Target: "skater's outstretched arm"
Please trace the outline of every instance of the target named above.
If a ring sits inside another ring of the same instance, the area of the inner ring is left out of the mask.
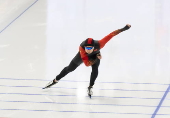
[[[122,32],[129,29],[129,28],[132,26],[128,24],[123,28],[119,29],[112,32],[103,38],[104,39],[99,40],[100,48],[100,49],[104,47],[107,42],[113,37],[121,32]]]

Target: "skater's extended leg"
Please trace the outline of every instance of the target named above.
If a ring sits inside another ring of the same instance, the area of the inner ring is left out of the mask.
[[[71,61],[69,65],[62,70],[59,75],[56,76],[56,80],[58,81],[69,73],[75,70],[79,65],[78,66],[75,62]]]
[[[75,62],[71,61],[69,65],[62,70],[59,75],[57,75],[55,79],[48,83],[43,89],[49,88],[55,84],[58,83],[59,80],[65,76],[70,72],[74,71],[79,65],[78,66]]]

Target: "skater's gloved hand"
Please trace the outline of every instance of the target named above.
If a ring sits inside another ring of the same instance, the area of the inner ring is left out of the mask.
[[[123,31],[127,30],[132,26],[130,24],[128,24],[123,28],[119,30]]]
[[[96,60],[90,60],[89,63],[90,66],[96,63]]]
[[[99,53],[96,55],[98,59],[101,59],[102,57],[100,53]]]

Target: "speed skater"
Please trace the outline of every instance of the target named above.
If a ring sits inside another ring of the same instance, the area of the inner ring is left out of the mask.
[[[65,76],[69,73],[75,70],[80,64],[84,63],[87,67],[91,66],[92,68],[90,79],[90,81],[88,89],[87,89],[89,97],[91,98],[92,93],[93,95],[92,89],[96,79],[98,75],[98,68],[100,64],[100,59],[102,59],[102,57],[100,51],[111,38],[115,36],[124,31],[128,30],[131,26],[132,25],[127,24],[126,26],[120,29],[118,29],[112,32],[100,40],[95,40],[92,38],[88,38],[81,43],[79,47],[79,50],[75,57],[73,58],[68,66],[64,67],[62,71],[57,75],[55,79],[54,79],[46,85],[43,89],[49,88],[59,82],[59,80]]]

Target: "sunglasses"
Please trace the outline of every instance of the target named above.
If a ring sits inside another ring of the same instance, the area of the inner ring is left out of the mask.
[[[89,50],[93,49],[93,47],[85,47],[85,49]]]

